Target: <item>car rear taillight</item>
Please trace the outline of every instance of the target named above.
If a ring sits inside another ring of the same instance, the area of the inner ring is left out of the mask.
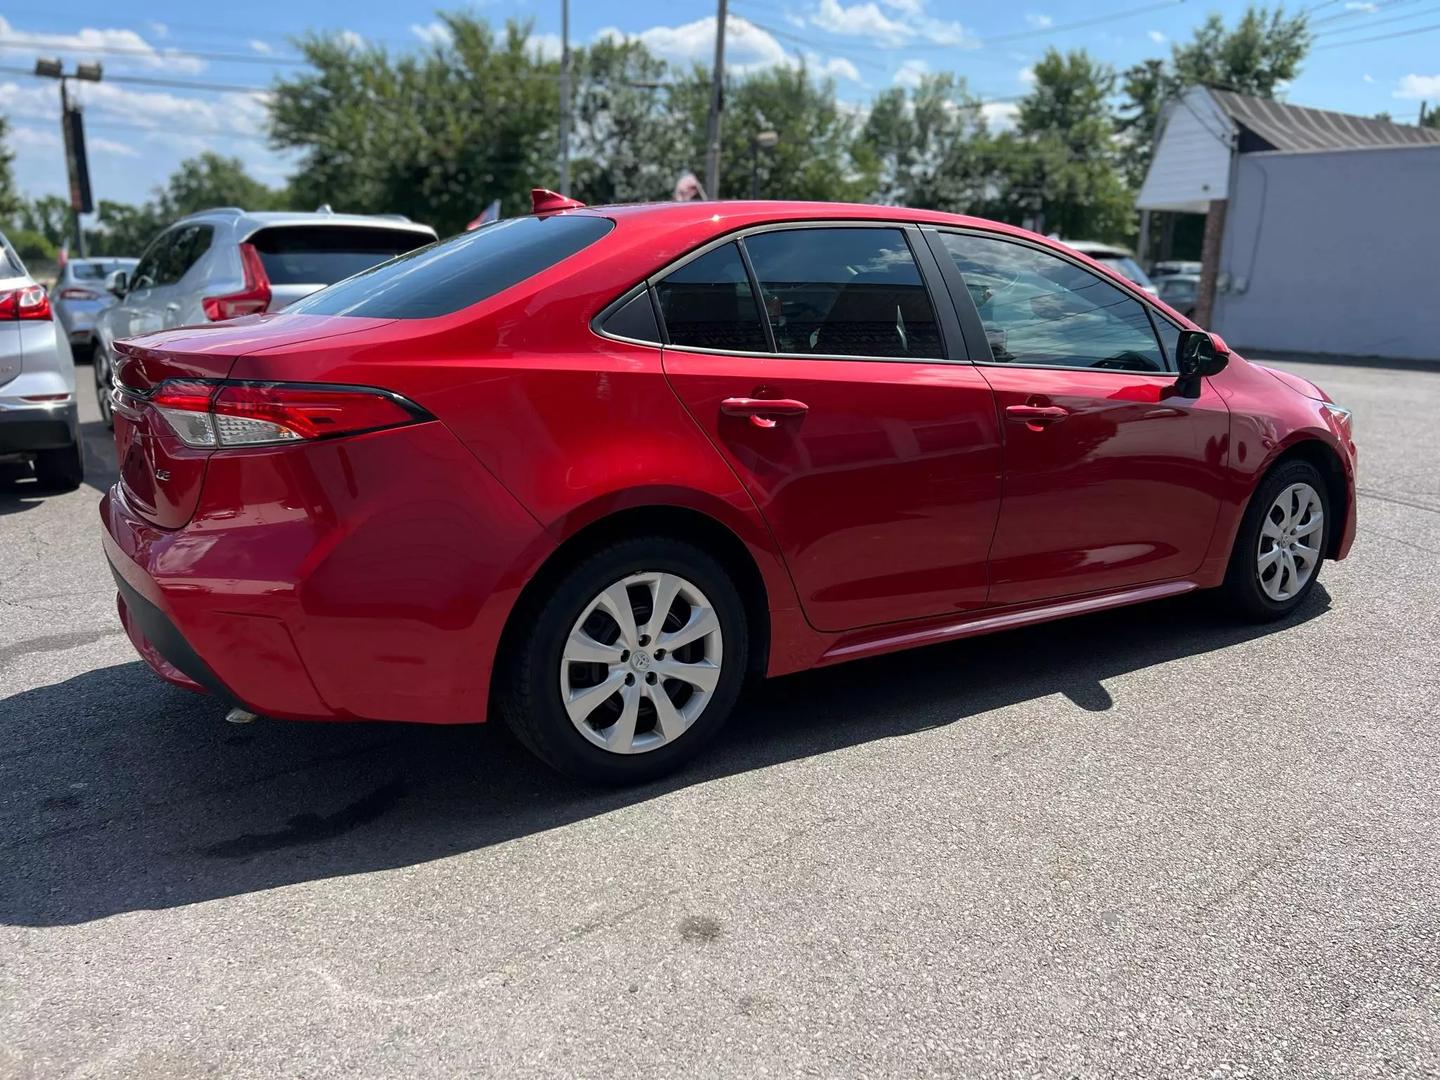
[[[253,244],[241,242],[238,246],[244,277],[244,288],[238,292],[217,296],[202,298],[202,306],[207,318],[213,322],[263,312],[268,309],[272,296],[270,283],[258,251]]]
[[[313,441],[380,430],[433,419],[429,413],[398,395],[379,389],[303,384],[230,382],[198,380],[169,380],[157,386],[147,399],[187,447],[212,449],[278,445]]]
[[[41,320],[52,320],[52,314],[49,296],[41,285],[31,285],[14,290],[0,291],[0,319]]]
[[[88,289],[79,287],[67,287],[58,294],[60,299],[69,300],[86,301],[100,299],[100,294]]]

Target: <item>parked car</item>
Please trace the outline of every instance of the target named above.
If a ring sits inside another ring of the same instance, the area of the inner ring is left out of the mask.
[[[1135,259],[1134,253],[1122,247],[1098,241],[1068,240],[1062,242],[1067,246],[1088,256],[1120,274],[1152,295],[1156,295],[1156,287]]]
[[[1189,318],[1193,319],[1200,280],[1199,274],[1173,274],[1160,279],[1157,285],[1159,298]]]
[[[102,419],[111,424],[109,389],[117,340],[172,327],[218,321],[256,313],[278,311],[319,289],[437,239],[434,229],[398,216],[345,215],[328,212],[249,212],[234,207],[208,210],[181,219],[154,238],[132,271],[111,272],[105,285],[119,299],[96,319],[94,378]]]
[[[73,353],[82,359],[89,360],[92,351],[94,322],[99,313],[115,302],[115,296],[108,291],[105,285],[106,278],[115,271],[131,272],[139,260],[132,258],[73,258],[66,261],[50,291],[50,297],[55,319],[68,339]]]
[[[807,203],[679,203],[594,209],[538,192],[535,215],[501,221],[373,268],[276,313],[120,341],[115,413],[121,478],[102,503],[105,551],[116,573],[123,622],[139,652],[166,680],[212,693],[243,718],[481,722],[495,710],[543,760],[568,773],[608,783],[645,780],[673,769],[715,737],[750,674],[776,675],[1204,589],[1220,589],[1243,618],[1279,620],[1306,602],[1325,558],[1344,559],[1355,535],[1354,453],[1349,414],[1308,381],[1249,363],[1109,269],[1061,245],[1004,224],[913,209]]]
[[[65,333],[57,331],[48,293],[28,272],[9,241],[0,233],[0,459],[29,459],[41,486],[51,490],[74,490],[83,482],[83,460],[79,439],[73,358]]]
[[[1158,262],[1154,265],[1151,275],[1155,280],[1167,276],[1181,274],[1200,276],[1203,267],[1199,261],[1187,261],[1168,260]]]

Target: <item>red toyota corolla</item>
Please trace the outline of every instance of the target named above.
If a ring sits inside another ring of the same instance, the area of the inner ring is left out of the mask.
[[[255,714],[301,720],[484,721],[494,710],[552,767],[599,781],[638,781],[670,770],[716,735],[749,674],[774,675],[1207,588],[1221,588],[1245,618],[1279,619],[1304,601],[1325,558],[1344,558],[1355,531],[1354,450],[1348,412],[1307,381],[1248,363],[1154,298],[1074,251],[1018,229],[974,219],[897,208],[793,203],[672,204],[591,209],[538,192],[535,215],[496,223],[381,265],[276,313],[121,342],[114,402],[121,478],[100,506],[123,622],[140,654],[165,678]]]

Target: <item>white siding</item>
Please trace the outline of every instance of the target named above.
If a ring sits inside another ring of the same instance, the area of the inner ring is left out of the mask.
[[[1165,125],[1138,199],[1140,209],[1205,212],[1211,200],[1226,198],[1234,127],[1204,88],[1197,87],[1187,91],[1181,99],[1170,104]]]
[[[1440,216],[1434,205],[1440,188],[1440,146],[1240,155],[1226,220],[1213,325],[1236,349],[1416,359],[1440,359],[1440,304],[1437,300],[1436,252],[1440,250]]]

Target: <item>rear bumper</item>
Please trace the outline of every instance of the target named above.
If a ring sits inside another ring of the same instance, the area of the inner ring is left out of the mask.
[[[209,459],[196,513],[184,528],[163,529],[143,519],[117,485],[100,503],[104,549],[118,584],[120,617],[139,654],[159,675],[176,685],[203,690],[260,715],[293,720],[391,720],[431,723],[484,721],[494,654],[506,618],[526,575],[553,546],[545,532],[440,424],[431,423],[312,446],[214,455]]]
[[[0,454],[20,453],[68,447],[78,440],[78,412],[73,396],[70,401],[57,405],[30,404],[13,399],[0,401]]]

